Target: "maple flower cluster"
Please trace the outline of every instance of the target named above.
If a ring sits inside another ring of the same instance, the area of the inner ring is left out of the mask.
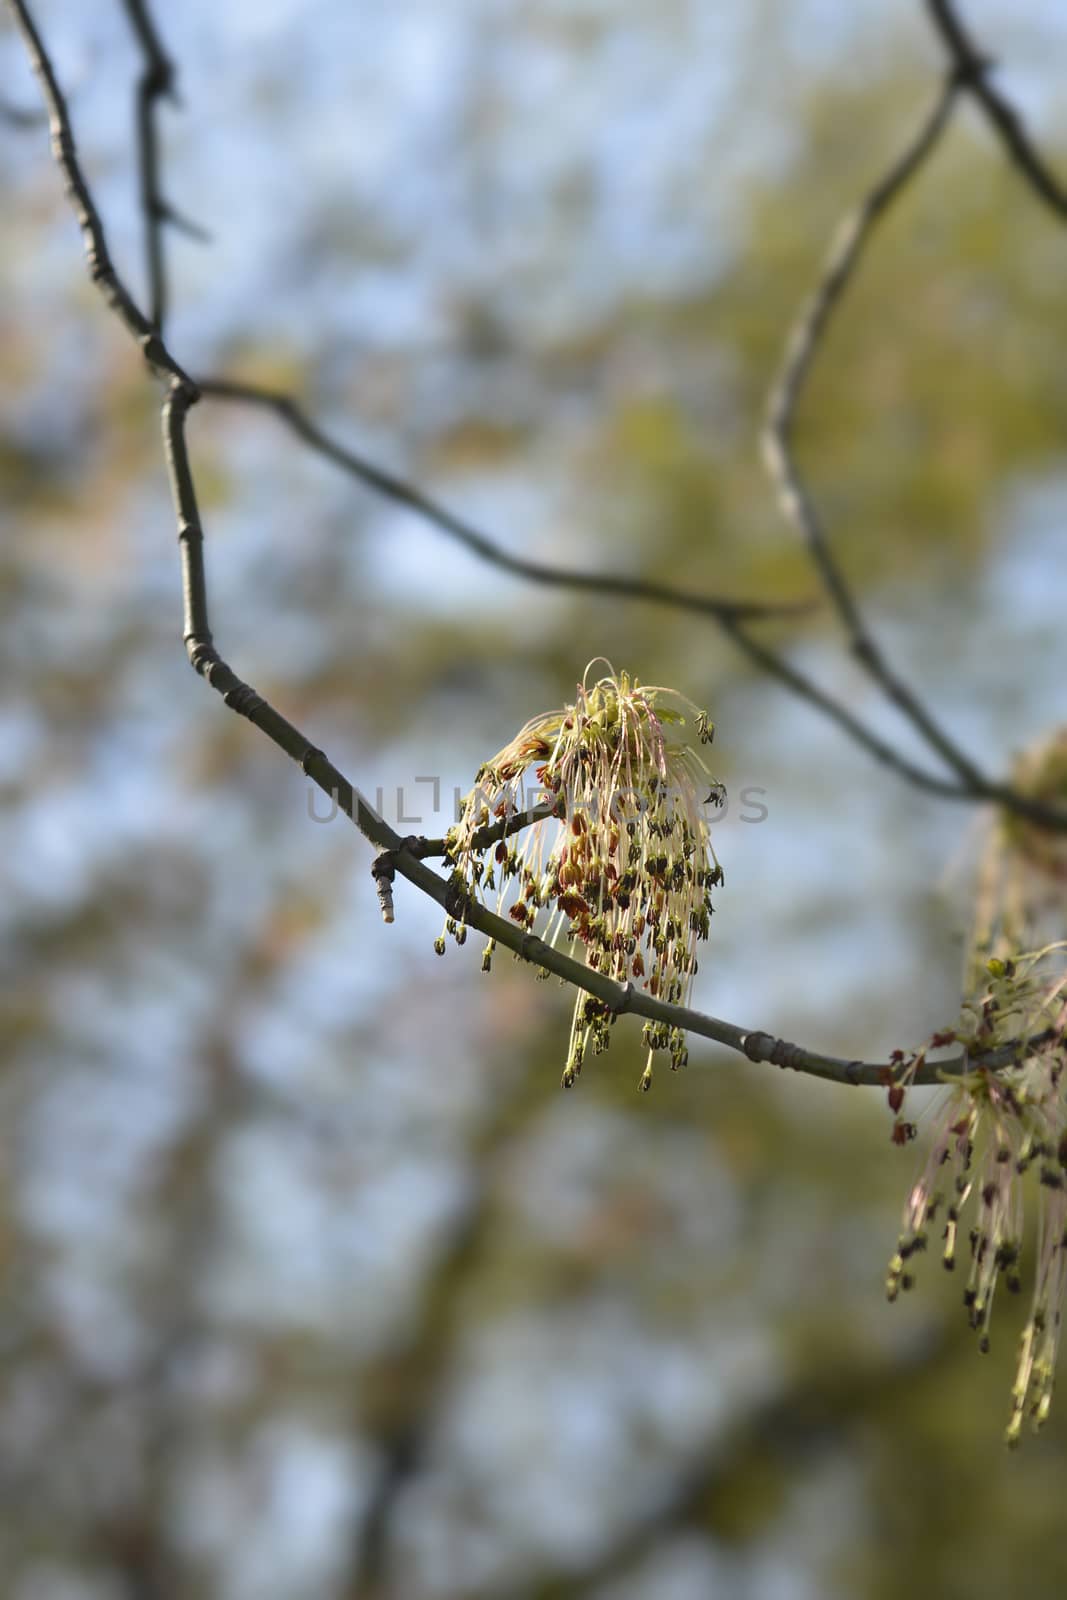
[[[632,983],[666,1002],[686,1004],[697,968],[696,946],[709,936],[712,890],[724,877],[711,845],[705,805],[723,802],[724,790],[711,779],[700,752],[684,736],[689,712],[699,743],[710,743],[714,730],[706,715],[678,693],[610,672],[593,683],[579,683],[574,703],[531,719],[478,773],[459,822],[448,836],[448,855],[466,891],[484,900],[495,891],[498,910],[551,945],[568,942],[589,968],[623,984]],[[614,1014],[604,1001],[578,991],[562,1083],[571,1087],[588,1056],[607,1049]],[[687,1060],[684,1033],[675,1027],[651,1022],[644,1025],[648,1056],[640,1087],[649,1088],[655,1051],[667,1051],[675,1070]],[[523,828],[531,806],[523,786],[532,771],[539,786],[532,824]],[[466,933],[462,918],[448,918],[444,930],[462,943]],[[490,941],[482,960],[488,971],[495,945]],[[442,954],[444,935],[434,946]]]
[[[1050,963],[1064,955],[1064,944],[1012,958],[994,956],[985,963],[983,977],[956,1028],[933,1036],[928,1046],[908,1057],[896,1052],[897,1069],[888,1090],[896,1143],[905,1143],[917,1130],[900,1116],[905,1092],[929,1048],[956,1042],[963,1046],[965,1059],[1009,1053],[1006,1066],[977,1066],[956,1078],[940,1116],[926,1163],[907,1200],[901,1237],[889,1267],[887,1291],[890,1300],[913,1285],[913,1258],[926,1249],[931,1230],[939,1226],[944,1267],[955,1269],[962,1236],[969,1253],[969,1269],[963,1299],[982,1350],[987,1350],[995,1292],[1002,1278],[1010,1294],[1021,1291],[1024,1194],[1036,1177],[1038,1200],[1035,1283],[1030,1312],[1023,1331],[1006,1440],[1017,1445],[1027,1413],[1037,1428],[1046,1420],[1050,1407],[1067,1277],[1067,1102],[1064,1076],[1067,1060],[1067,972],[1048,973]]]

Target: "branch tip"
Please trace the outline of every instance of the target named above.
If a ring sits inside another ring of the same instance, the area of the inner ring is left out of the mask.
[[[371,873],[375,882],[383,923],[393,924],[395,919],[392,887],[396,871],[396,859],[393,851],[384,851],[376,858],[371,867]]]

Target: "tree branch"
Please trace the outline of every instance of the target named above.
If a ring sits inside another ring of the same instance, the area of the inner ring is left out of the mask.
[[[471,838],[471,849],[480,852],[535,823],[558,815],[557,803],[542,804],[522,810],[518,810],[498,822],[486,826],[476,831]],[[421,859],[445,856],[449,851],[448,838],[434,839],[419,837],[413,843]]]
[[[876,684],[955,775],[954,781],[932,776],[875,735],[846,708],[796,673],[788,664],[745,634],[743,647],[770,672],[819,709],[868,752],[919,789],[953,799],[972,802],[992,802],[1050,831],[1067,832],[1067,813],[987,777],[938,724],[919,698],[897,677],[871,633],[832,550],[820,514],[801,473],[792,445],[796,412],[832,318],[849,285],[876,224],[932,154],[948,124],[961,85],[970,81],[973,65],[960,62],[947,79],[931,109],[908,145],[835,233],[816,287],[805,301],[789,335],[782,364],[770,391],[762,440],[764,458],[784,515],[804,539],[825,589],[848,634],[852,652]]]
[[[1027,134],[1021,116],[1010,103],[990,82],[989,75],[995,64],[979,50],[958,14],[952,0],[926,0],[928,13],[953,62],[959,86],[969,93],[985,114],[1012,162],[1037,196],[1063,221],[1067,221],[1067,191],[1040,155]]]
[[[25,0],[8,0],[17,28],[24,41],[33,71],[39,80],[47,111],[53,154],[63,176],[66,191],[82,233],[90,277],[113,312],[136,341],[148,365],[159,376],[177,380],[195,392],[195,386],[171,354],[153,323],[145,316],[118,275],[111,258],[103,225],[78,160],[66,102]]]
[[[792,445],[796,411],[834,312],[844,294],[876,224],[934,151],[954,108],[957,85],[954,75],[946,82],[921,127],[898,158],[835,233],[819,281],[804,305],[789,335],[782,366],[771,388],[762,443],[765,463],[776,488],[782,512],[804,540],[827,593],[850,638],[853,655],[968,791],[983,789],[986,780],[935,721],[910,689],[896,677],[865,623],[856,600],[829,545],[822,519],[802,476]]]
[[[464,519],[446,508],[411,482],[380,467],[325,434],[290,395],[251,384],[207,376],[197,382],[203,396],[226,402],[241,402],[274,412],[306,445],[383,496],[417,513],[480,559],[523,580],[540,585],[657,603],[711,617],[719,622],[800,616],[813,610],[812,602],[769,602],[723,599],[698,595],[653,580],[593,570],[586,571],[559,567],[512,554]]]
[[[42,89],[49,115],[53,151],[83,235],[90,274],[111,309],[135,339],[150,367],[168,386],[163,408],[164,449],[178,528],[184,610],[183,636],[191,664],[234,712],[246,717],[295,762],[393,863],[394,870],[440,906],[521,957],[600,999],[615,1017],[627,1012],[715,1041],[755,1062],[766,1062],[842,1084],[884,1086],[896,1072],[892,1064],[841,1059],[807,1049],[760,1030],[746,1029],[620,984],[578,962],[470,899],[464,885],[440,877],[422,863],[418,840],[406,841],[384,822],[319,748],[234,672],[216,650],[209,624],[202,528],[186,437],[187,415],[199,396],[196,388],[122,283],[110,258],[103,226],[80,165],[66,106],[51,63],[24,0],[8,0]],[[909,1081],[930,1084],[979,1066],[1006,1067],[1044,1040],[1038,1040],[1019,1040],[987,1055],[969,1059],[964,1053],[936,1063],[926,1062]]]
[[[136,103],[140,197],[145,229],[145,245],[150,321],[162,333],[168,305],[168,293],[163,244],[163,228],[173,217],[161,191],[158,130],[156,114],[159,100],[165,96],[177,101],[174,64],[164,50],[154,23],[143,0],[121,0],[143,56],[144,63],[137,90]]]

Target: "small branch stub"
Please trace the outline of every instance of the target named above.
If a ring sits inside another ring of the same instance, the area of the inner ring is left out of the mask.
[[[395,877],[395,861],[392,852],[383,852],[374,861],[371,871],[376,886],[383,922],[391,925],[395,920],[392,884]]]

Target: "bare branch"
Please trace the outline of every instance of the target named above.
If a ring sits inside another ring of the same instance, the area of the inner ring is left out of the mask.
[[[373,809],[320,749],[234,672],[216,650],[209,623],[202,529],[186,438],[186,419],[199,393],[120,280],[112,264],[102,223],[80,166],[64,99],[25,0],[9,0],[48,106],[54,154],[82,231],[92,280],[99,285],[112,311],[135,337],[152,369],[168,381],[163,414],[164,447],[178,527],[184,610],[184,639],[191,664],[234,712],[246,717],[295,762],[393,863],[395,870],[454,917],[460,917],[507,949],[601,1000],[615,1017],[626,1011],[717,1042],[755,1062],[766,1062],[842,1084],[880,1086],[892,1080],[895,1066],[833,1057],[801,1047],[760,1030],[745,1029],[623,985],[583,965],[469,898],[464,884],[437,876],[422,862],[419,841],[404,841]],[[979,1066],[1005,1067],[1046,1041],[1041,1037],[1016,1041],[984,1056],[958,1055],[936,1063],[926,1061],[909,1080],[914,1083],[933,1083]]]
[[[861,203],[841,224],[832,241],[819,282],[801,310],[788,338],[784,360],[769,397],[763,440],[764,461],[777,488],[782,512],[804,539],[825,588],[850,637],[851,651],[879,686],[968,790],[983,788],[986,779],[936,723],[914,694],[897,678],[867,628],[853,594],[831,550],[819,512],[801,474],[792,446],[796,410],[834,311],[843,296],[876,223],[919,170],[937,144],[954,108],[957,85],[954,77],[947,81],[917,134]]]
[[[176,101],[175,66],[164,50],[154,23],[143,0],[123,0],[123,5],[144,58],[144,64],[137,91],[137,120],[140,199],[144,222],[146,262],[151,322],[162,333],[167,309],[168,296],[163,243],[164,226],[175,219],[161,192],[158,129],[156,116],[158,101],[165,96]]]
[[[482,560],[530,583],[652,602],[704,615],[721,622],[797,616],[811,612],[812,602],[769,602],[722,599],[692,594],[657,581],[606,572],[568,569],[514,555],[410,482],[386,470],[328,436],[289,395],[254,385],[218,378],[203,378],[197,382],[202,395],[222,401],[241,402],[272,411],[308,446],[385,497],[419,514]]]
[[[158,330],[140,309],[115,269],[108,248],[104,228],[78,159],[67,107],[52,66],[24,0],[9,0],[15,23],[25,43],[33,71],[38,78],[47,110],[54,158],[64,178],[66,190],[83,237],[90,276],[112,310],[138,344],[146,361],[156,374],[178,381],[194,392],[195,387],[168,350]]]
[[[989,75],[995,64],[979,50],[958,14],[952,0],[926,0],[929,15],[954,64],[959,85],[969,93],[984,112],[1015,166],[1038,197],[1063,221],[1067,221],[1067,190],[1044,161],[1029,138],[1019,113],[990,82]]]
[[[762,442],[765,462],[777,489],[783,513],[805,540],[823,584],[848,633],[853,654],[898,709],[956,776],[955,782],[932,776],[880,739],[842,705],[802,678],[789,664],[735,627],[732,632],[749,654],[777,678],[820,709],[858,744],[917,788],[961,801],[992,802],[1051,831],[1067,832],[1067,813],[988,778],[942,729],[916,695],[896,676],[866,625],[855,598],[829,546],[821,516],[800,471],[792,446],[796,411],[833,314],[845,292],[877,222],[932,153],[948,123],[965,71],[961,65],[947,80],[916,134],[885,174],[837,230],[816,287],[805,302],[787,340],[783,362],[771,390]]]
[[[160,174],[161,163],[157,113],[160,100],[168,97],[175,105],[180,104],[177,88],[177,69],[164,49],[154,21],[144,0],[121,0],[145,62],[135,92],[140,203],[143,219],[149,307],[152,322],[161,333],[170,303],[164,248],[164,233],[167,225],[202,243],[210,242],[210,233],[174,207],[163,195]]]
[[[553,802],[526,808],[476,831],[471,837],[471,848],[479,852],[542,820],[546,820],[559,814],[557,803]],[[420,837],[410,842],[422,859],[445,856],[450,852],[447,838],[429,839]]]
[[[841,702],[837,700],[780,655],[766,647],[739,624],[723,627],[754,662],[802,699],[815,707],[877,761],[919,790],[948,800],[970,804],[991,802],[1051,832],[1067,832],[1067,812],[1021,793],[1009,785],[985,780],[970,787],[929,772],[918,766],[870,729]]]
[[[800,698],[820,711],[855,743],[881,764],[918,789],[951,800],[973,802],[976,796],[954,780],[926,770],[913,762],[866,725],[850,709],[781,655],[754,638],[751,632],[739,624],[728,629],[730,636],[753,662]]]

